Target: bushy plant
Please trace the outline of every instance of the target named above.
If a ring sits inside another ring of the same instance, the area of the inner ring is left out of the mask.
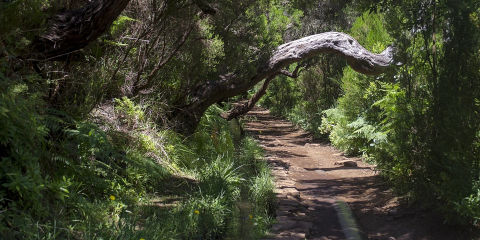
[[[343,70],[343,76],[341,82],[341,86],[344,94],[339,98],[336,107],[323,112],[322,123],[319,128],[320,132],[324,134],[329,134],[329,139],[334,145],[347,153],[352,155],[361,154],[368,156],[375,147],[386,141],[386,134],[378,125],[380,121],[379,115],[381,110],[374,104],[385,96],[385,89],[387,85],[371,77],[360,74],[348,67]],[[373,14],[365,13],[356,20],[352,27],[351,32],[363,45],[375,52],[382,51],[391,40],[382,24],[384,18],[379,14]]]
[[[134,125],[139,123],[140,122],[145,120],[144,112],[140,108],[139,106],[135,104],[132,100],[126,97],[122,97],[121,99],[115,99],[115,110],[118,114],[118,118],[129,127],[135,127]]]
[[[218,239],[226,233],[228,225],[228,220],[231,220],[231,208],[224,196],[221,194],[217,196],[212,196],[210,195],[193,197],[189,200],[183,203],[180,207],[176,209],[177,213],[182,219],[177,220],[179,225],[179,234],[186,239]]]

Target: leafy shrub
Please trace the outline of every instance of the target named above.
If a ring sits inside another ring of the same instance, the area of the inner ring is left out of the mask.
[[[145,118],[144,113],[140,107],[133,102],[133,101],[126,97],[122,97],[122,99],[115,99],[115,111],[119,114],[118,117],[123,123],[127,124],[128,127],[133,127],[139,122],[144,120]]]
[[[182,218],[179,222],[179,232],[183,239],[217,239],[224,235],[227,229],[227,220],[230,219],[231,210],[223,195],[219,195],[217,196],[204,196],[194,197],[184,203],[176,210],[178,215]]]
[[[275,187],[273,180],[273,178],[268,171],[263,171],[257,176],[251,180],[250,187],[250,192],[249,190],[251,200],[254,204],[254,212],[265,217],[273,215],[276,207],[274,204],[276,200],[276,197],[274,193]],[[263,214],[262,211],[266,211]]]
[[[236,167],[234,162],[228,159],[222,158],[220,155],[216,160],[210,163],[200,170],[199,177],[200,182],[199,187],[201,192],[206,195],[211,195],[222,194],[225,200],[231,204],[235,202],[239,199],[240,195],[240,184],[245,180],[241,178],[239,168],[243,167],[241,166]]]

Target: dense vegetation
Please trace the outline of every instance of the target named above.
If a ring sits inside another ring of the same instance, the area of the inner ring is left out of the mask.
[[[299,63],[300,73],[297,79],[281,76],[274,78],[261,104],[290,119],[319,136],[328,137],[335,146],[350,154],[361,155],[368,161],[376,162],[382,175],[394,185],[400,194],[442,213],[449,222],[474,226],[480,218],[480,115],[480,3],[475,0],[412,0],[394,1],[308,0],[214,1],[188,0],[132,0],[110,26],[98,37],[92,37],[88,45],[53,58],[45,53],[47,43],[40,41],[58,13],[71,13],[94,1],[48,0],[15,0],[0,2],[0,235],[8,239],[180,239],[258,238],[264,234],[272,222],[274,196],[272,179],[260,149],[250,137],[244,136],[235,121],[228,122],[218,116],[236,99],[221,99],[194,109],[203,86],[213,86],[233,73],[239,78],[251,76],[278,45],[301,37],[325,31],[341,31],[349,33],[370,51],[379,52],[392,43],[396,48],[396,60],[401,63],[380,76],[367,76],[354,72],[342,59],[330,54],[307,59]]]
[[[119,18],[115,20],[110,29],[86,48],[72,54],[67,59],[53,62],[46,59],[32,62],[26,57],[32,50],[31,44],[45,29],[48,23],[47,19],[61,8],[74,9],[87,3],[74,1],[3,1],[0,6],[0,90],[0,183],[0,234],[2,239],[215,239],[227,236],[233,239],[261,237],[272,223],[274,207],[273,182],[261,150],[252,139],[241,134],[238,125],[231,124],[219,117],[221,109],[216,106],[209,107],[193,135],[183,136],[171,130],[172,123],[167,115],[180,104],[188,88],[205,79],[218,66],[227,50],[231,54],[248,54],[234,49],[239,44],[224,45],[218,34],[214,21],[200,16],[199,10],[188,1],[133,1]],[[250,4],[239,9],[252,15],[246,16],[252,25],[254,11],[265,11],[271,7],[267,2],[260,6]],[[261,31],[260,26],[250,26],[254,30]],[[162,23],[153,29],[153,23]],[[225,12],[232,19],[232,13]]]

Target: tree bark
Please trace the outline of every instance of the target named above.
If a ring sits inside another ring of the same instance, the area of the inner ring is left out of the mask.
[[[215,15],[217,12],[217,10],[215,9],[206,2],[202,0],[193,0],[194,4],[195,4],[201,9],[204,14],[211,15]]]
[[[209,106],[223,99],[235,96],[244,92],[251,88],[256,84],[264,79],[271,79],[280,74],[283,69],[293,63],[298,62],[322,53],[335,53],[346,59],[347,63],[356,71],[364,74],[373,75],[379,74],[383,72],[394,63],[393,56],[393,47],[389,47],[380,54],[375,54],[370,52],[363,47],[353,38],[345,33],[333,32],[327,32],[306,37],[281,45],[272,53],[271,57],[258,68],[257,73],[250,77],[245,78],[235,74],[229,74],[223,75],[218,79],[210,81],[202,85],[198,86],[191,96],[192,101],[189,105],[182,106],[173,112],[171,119],[176,123],[175,127],[178,132],[188,135],[193,133],[203,114]]]
[[[107,30],[112,23],[126,7],[130,0],[94,0],[82,8],[70,11],[66,11],[59,13],[52,18],[46,31],[42,36],[36,38],[32,43],[34,51],[29,57],[35,61],[48,61],[65,59],[67,55],[83,48],[96,39]]]

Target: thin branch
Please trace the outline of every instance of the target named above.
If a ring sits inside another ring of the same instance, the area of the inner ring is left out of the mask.
[[[286,76],[291,78],[295,78],[295,79],[299,77],[299,72],[301,68],[301,66],[299,63],[294,70],[293,72],[290,72],[286,70],[280,70],[280,72],[279,73]]]
[[[157,63],[157,64],[147,77],[147,79],[151,79],[163,66],[171,60],[185,43],[188,38],[190,34],[193,30],[194,29],[194,25],[192,23],[192,26],[176,41],[180,43],[176,46],[176,47],[167,58]]]
[[[168,56],[168,57],[158,62],[152,71],[147,75],[146,79],[146,83],[140,86],[134,86],[134,88],[132,92],[133,95],[137,95],[139,92],[148,88],[151,87],[153,78],[159,70],[171,60],[177,53],[186,42],[189,36],[193,30],[194,29],[194,25],[192,24],[190,28],[176,41],[180,43],[175,47],[175,48]],[[137,83],[138,85],[138,80]]]
[[[238,105],[229,111],[229,112],[221,114],[221,117],[229,121],[245,114],[252,109],[255,105],[265,94],[270,82],[277,75],[266,78],[261,88],[253,95],[251,99],[249,99],[246,103],[242,105]]]
[[[123,57],[119,63],[118,63],[111,76],[110,81],[111,83],[115,79],[116,75],[120,69],[123,65],[127,58],[132,48],[143,38],[150,32],[148,31],[144,31],[140,33],[138,33],[138,36],[131,45],[130,43],[128,47],[125,51]]]

